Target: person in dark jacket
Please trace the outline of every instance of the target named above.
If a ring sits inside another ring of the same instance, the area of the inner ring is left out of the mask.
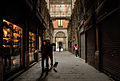
[[[59,53],[61,50],[62,46],[60,44],[59,47]]]
[[[48,46],[48,57],[50,58],[51,64],[51,69],[53,65],[53,46],[54,45],[50,44],[50,40],[47,40]]]
[[[48,51],[47,42],[48,41],[44,40],[42,42],[41,53],[42,51],[42,72],[43,74],[45,70],[43,69],[45,69],[44,66],[44,61],[46,58],[46,69],[48,74],[48,56],[47,49]]]

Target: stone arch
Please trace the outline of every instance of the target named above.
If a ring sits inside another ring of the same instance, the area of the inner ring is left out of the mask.
[[[56,33],[55,37],[59,38],[63,38],[66,37],[64,32],[60,31]]]
[[[68,50],[68,35],[67,37],[68,33],[67,35],[67,29],[63,29],[59,30],[55,29],[57,30],[54,30],[53,41],[53,42],[57,44],[56,45],[55,49],[59,48],[58,47],[58,42],[63,42],[63,48],[64,50]],[[61,34],[62,34],[62,35],[61,36]]]

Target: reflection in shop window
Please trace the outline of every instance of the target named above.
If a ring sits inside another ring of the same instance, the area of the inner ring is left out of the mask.
[[[7,21],[8,20],[3,19],[3,47],[4,51],[3,49],[4,52],[3,57],[4,71],[4,72],[8,72],[13,69],[16,68],[20,67],[21,63],[20,65],[21,62],[20,57],[22,53],[22,28],[12,23]]]

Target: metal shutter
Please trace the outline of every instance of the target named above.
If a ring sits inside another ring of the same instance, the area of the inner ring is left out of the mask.
[[[102,60],[101,58],[102,66],[102,71],[106,72],[107,73],[120,80],[120,14],[116,15],[114,15],[109,18],[106,20],[105,20],[100,29],[102,30],[100,30],[101,32],[101,50]]]
[[[95,30],[92,28],[90,29],[86,32],[87,36],[87,63],[93,66],[94,66],[95,62],[94,63],[95,59],[94,60],[95,56]]]

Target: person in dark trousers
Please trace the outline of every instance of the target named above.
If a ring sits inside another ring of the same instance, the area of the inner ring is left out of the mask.
[[[53,66],[53,46],[54,45],[50,44],[50,40],[47,40],[48,46],[48,56],[50,59],[51,65],[51,69]]]
[[[59,45],[59,53],[61,50],[61,45]]]
[[[42,72],[43,74],[45,70],[44,65],[44,61],[46,58],[46,70],[48,74],[48,67],[49,69],[48,64],[48,55],[47,51],[48,49],[47,42],[48,41],[44,40],[42,42],[41,53],[42,51]]]
[[[74,47],[73,46],[73,51],[74,49],[76,53],[76,57],[79,56],[78,48],[79,48],[76,43]]]

